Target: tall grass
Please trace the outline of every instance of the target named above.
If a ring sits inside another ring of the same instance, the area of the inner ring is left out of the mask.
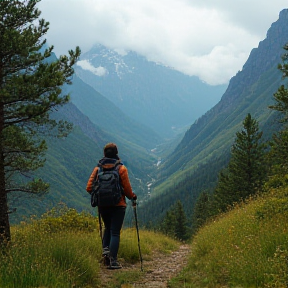
[[[192,247],[192,254],[187,269],[177,278],[171,281],[171,287],[193,287],[198,288],[205,287],[209,288],[226,287],[270,287],[284,288],[288,286],[288,188],[280,188],[282,189],[272,190],[267,194],[260,198],[251,201],[247,204],[240,205],[226,214],[221,216],[212,223],[202,228],[193,240]]]
[[[4,251],[1,256],[0,271],[0,287],[69,287],[95,287],[95,284],[99,283],[98,279],[99,265],[97,255],[101,255],[100,237],[98,236],[97,221],[91,215],[83,213],[78,213],[73,209],[69,209],[65,208],[53,210],[43,216],[41,220],[32,220],[28,223],[23,223],[16,227],[12,227],[12,241],[8,250]]]
[[[98,219],[89,214],[79,213],[75,210],[64,206],[53,210],[44,215],[40,220],[32,220],[27,223],[12,227],[12,240],[7,250],[0,252],[0,287],[3,288],[49,287],[53,288],[90,287],[103,287],[100,281],[100,261],[102,252],[101,241],[99,234]],[[153,250],[159,250],[163,252],[171,251],[177,248],[179,244],[175,241],[158,234],[146,231],[140,231],[141,241],[141,250],[144,258],[150,256]],[[121,239],[119,252],[119,256],[125,261],[132,264],[139,261],[139,254],[135,229],[126,229],[121,232]],[[125,276],[121,277],[115,273],[115,279],[112,279],[111,287],[117,287],[119,282],[124,283],[132,278],[125,279]],[[141,277],[136,272],[135,277]],[[126,274],[122,269],[122,275]]]

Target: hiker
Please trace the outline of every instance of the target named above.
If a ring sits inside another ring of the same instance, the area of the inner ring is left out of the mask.
[[[98,214],[103,220],[105,228],[104,233],[102,244],[103,251],[102,256],[109,259],[108,263],[108,268],[113,269],[118,269],[123,268],[117,260],[117,256],[119,247],[120,239],[120,232],[124,220],[126,207],[126,200],[125,195],[128,199],[136,201],[137,197],[135,193],[133,193],[131,185],[129,180],[127,168],[123,164],[118,156],[118,149],[115,143],[108,143],[104,148],[104,156],[99,162],[97,167],[95,167],[89,179],[87,184],[86,191],[91,194],[93,187],[93,183],[94,179],[97,179],[98,172],[106,169],[110,170],[116,167],[119,173],[121,188],[122,186],[122,192],[119,203],[113,206],[101,206],[101,203],[99,201],[98,208]]]

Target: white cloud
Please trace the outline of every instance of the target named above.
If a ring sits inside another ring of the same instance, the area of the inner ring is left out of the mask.
[[[81,60],[77,62],[77,65],[81,67],[82,69],[87,70],[98,76],[103,76],[107,75],[108,71],[104,67],[100,66],[99,67],[95,67],[87,60]]]
[[[47,35],[48,43],[55,45],[56,54],[67,54],[67,51],[79,45],[83,52],[89,50],[94,44],[99,43],[122,52],[130,50],[135,51],[151,60],[163,63],[189,75],[195,75],[211,85],[225,83],[241,69],[247,59],[252,48],[257,47],[259,42],[264,39],[267,31],[273,22],[277,21],[279,12],[287,6],[287,0],[276,0],[263,4],[263,0],[207,0],[203,1],[195,0],[95,0],[43,0],[38,4],[43,16],[51,24]]]

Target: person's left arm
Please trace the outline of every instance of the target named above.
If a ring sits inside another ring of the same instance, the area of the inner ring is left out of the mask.
[[[121,183],[124,190],[124,193],[127,198],[131,200],[131,199],[135,198],[136,194],[134,193],[133,192],[129,178],[128,173],[128,172],[127,168],[123,165],[122,164],[119,168],[119,175],[121,179]]]

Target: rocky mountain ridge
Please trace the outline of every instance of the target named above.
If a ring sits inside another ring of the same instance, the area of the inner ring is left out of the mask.
[[[273,95],[283,83],[281,72],[277,68],[278,64],[282,62],[281,55],[285,53],[284,46],[288,41],[288,9],[284,9],[279,15],[279,19],[271,25],[266,38],[260,42],[258,48],[253,49],[242,70],[235,75],[231,80],[226,91],[220,101],[215,106],[194,122],[187,131],[179,144],[170,155],[164,158],[159,168],[158,178],[151,188],[151,199],[143,208],[143,222],[148,223],[157,217],[154,211],[161,211],[160,219],[164,216],[166,211],[173,205],[176,199],[181,199],[185,210],[189,215],[192,213],[195,202],[202,191],[211,191],[216,184],[218,173],[226,166],[229,159],[230,151],[236,134],[242,127],[242,123],[248,113],[259,122],[259,127],[263,132],[263,139],[267,141],[279,128],[276,112],[267,107],[273,103]]]
[[[184,131],[199,117],[218,102],[226,88],[226,85],[214,86],[210,86],[202,82],[196,77],[190,77],[168,67],[149,61],[145,58],[131,51],[126,54],[120,54],[117,52],[100,45],[95,45],[91,50],[83,54],[75,69],[76,73],[82,80],[115,104],[127,115],[133,119],[151,128],[163,137],[172,137],[180,131]]]

